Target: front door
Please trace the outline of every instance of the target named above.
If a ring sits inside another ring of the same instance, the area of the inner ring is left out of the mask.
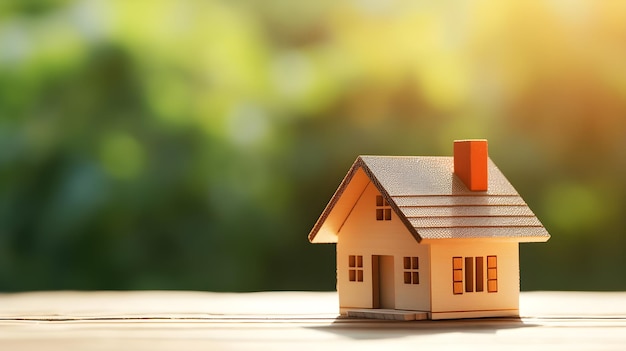
[[[395,308],[395,298],[394,275],[394,261],[393,256],[385,255],[372,255],[372,270],[373,306],[374,308],[393,309]]]

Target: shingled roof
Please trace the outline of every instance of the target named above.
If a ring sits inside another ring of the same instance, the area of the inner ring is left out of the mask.
[[[375,185],[400,219],[418,242],[428,239],[488,238],[513,240],[521,242],[545,242],[551,237],[525,202],[492,161],[488,159],[488,168],[489,178],[487,191],[470,191],[466,186],[454,173],[454,157],[392,156],[359,156],[354,163],[315,225],[309,236],[309,240],[314,243],[337,243],[337,234],[362,192],[370,181]]]

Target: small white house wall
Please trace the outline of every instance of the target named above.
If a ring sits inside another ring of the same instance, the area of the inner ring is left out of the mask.
[[[337,247],[337,287],[339,298],[339,302],[342,313],[349,308],[373,308],[372,271],[372,255],[388,255],[394,257],[394,275],[395,309],[430,311],[430,272],[431,268],[429,246],[418,243],[394,212],[390,221],[376,221],[376,196],[380,194],[374,185],[370,182],[367,186],[341,228],[338,234]],[[404,276],[403,257],[419,257],[419,284],[404,284]],[[363,282],[349,282],[349,255],[363,255]]]
[[[430,245],[431,249],[431,258],[432,310],[433,314],[439,312],[492,311],[504,310],[517,311],[519,307],[519,251],[517,242],[496,242],[480,240],[433,240]],[[475,257],[480,256],[485,257],[485,269],[487,264],[486,259],[487,255],[497,255],[497,279],[498,291],[494,293],[487,292],[487,285],[485,281],[484,292],[467,292],[457,295],[453,293],[453,278],[452,257]]]

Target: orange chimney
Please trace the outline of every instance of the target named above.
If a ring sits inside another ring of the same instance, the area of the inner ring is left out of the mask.
[[[488,188],[488,161],[487,140],[483,139],[473,139],[469,140],[458,140],[454,141],[454,172],[463,182],[470,191],[486,191]]]

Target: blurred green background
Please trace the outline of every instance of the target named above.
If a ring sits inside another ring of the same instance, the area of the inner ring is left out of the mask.
[[[626,290],[626,1],[323,1],[83,0],[9,0],[0,2],[0,291],[55,289],[190,289],[224,291],[279,290],[333,290],[335,285],[334,245],[309,245],[307,235],[357,154],[451,155],[453,139],[488,138],[491,156],[553,235],[547,244],[521,244],[522,289]]]

